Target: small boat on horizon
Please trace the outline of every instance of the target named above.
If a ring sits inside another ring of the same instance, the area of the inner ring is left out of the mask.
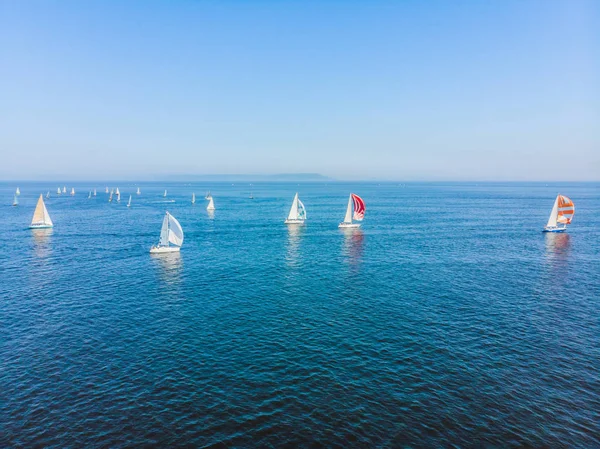
[[[61,191],[60,186],[57,190],[57,195],[60,195],[61,193]]]
[[[303,203],[299,199],[298,193],[296,193],[294,197],[290,211],[287,218],[284,223],[287,224],[304,224],[306,219],[306,211]]]
[[[105,193],[109,193],[109,188],[107,187],[105,187]]]
[[[115,193],[116,195],[120,195],[120,192],[118,187],[117,186]]]
[[[351,193],[349,199],[346,213],[343,222],[339,224],[338,228],[356,228],[360,227],[360,223],[353,223],[353,219],[357,221],[362,221],[366,210],[365,201],[356,194]]]
[[[66,194],[67,192],[66,186],[63,186],[63,188],[62,193]]]
[[[113,198],[113,192],[111,191],[109,195],[109,200],[107,201],[112,202]]]
[[[91,199],[92,193],[90,190],[88,194],[88,199]]]
[[[17,187],[16,190],[15,194],[18,196],[21,194],[19,187]]]
[[[573,201],[569,198],[563,195],[558,194],[556,198],[547,223],[542,232],[565,232],[567,228],[567,225],[571,224],[575,209]]]
[[[136,195],[140,195],[141,193],[140,189],[138,186],[136,193]]]
[[[128,209],[129,208],[131,207],[132,195],[130,195],[129,198],[127,205]]]
[[[207,210],[210,211],[214,211],[215,209],[214,201],[212,195],[209,200],[209,205],[208,203]]]
[[[44,195],[40,194],[33,217],[32,221],[29,228],[34,229],[38,229],[49,228],[53,227],[53,223],[50,217],[43,200],[43,196]]]
[[[50,198],[50,191],[47,191],[46,198],[46,199]]]
[[[97,196],[97,192],[95,188],[94,187],[93,194],[94,197]]]
[[[73,196],[75,195],[75,189],[73,188],[72,187],[70,195]]]
[[[191,204],[195,204],[196,200],[195,193],[193,193],[192,196]]]
[[[159,243],[156,245],[151,247],[150,252],[151,254],[175,252],[180,251],[184,238],[183,230],[178,220],[167,211],[163,220]]]
[[[18,195],[15,193],[13,200],[12,206],[17,206],[19,204],[18,199]]]
[[[165,189],[163,196],[163,197],[167,197],[167,190]]]

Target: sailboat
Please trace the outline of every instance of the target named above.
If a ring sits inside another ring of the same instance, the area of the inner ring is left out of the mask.
[[[196,200],[195,195],[195,193],[192,194],[192,199],[191,203],[194,204],[195,204]]]
[[[209,200],[209,203],[207,207],[207,210],[212,211],[216,210],[215,209],[214,201],[213,200],[212,195]]]
[[[13,200],[12,206],[17,206],[19,204],[18,200],[18,196],[19,195],[15,194]]]
[[[573,201],[569,198],[563,195],[558,194],[556,198],[547,224],[544,228],[543,232],[565,232],[568,224],[571,224],[575,209]]]
[[[120,193],[118,189],[118,187],[116,192],[117,202],[120,202]]]
[[[91,199],[92,192],[90,191],[88,194],[88,199]]]
[[[120,194],[119,188],[117,186],[115,193],[118,197]]]
[[[71,191],[70,195],[73,196],[75,195],[75,191],[73,187],[71,190]]]
[[[48,191],[47,190],[46,199],[50,198],[50,192]]]
[[[60,195],[61,193],[61,191],[60,186],[57,190],[57,195]]]
[[[33,217],[30,227],[32,229],[36,229],[49,228],[54,227],[44,203],[42,194],[40,194]]]
[[[109,193],[109,191],[108,187],[105,187],[105,193]]]
[[[94,198],[97,194],[97,193],[96,189],[94,189],[93,194]]]
[[[63,186],[62,194],[63,193],[67,193],[66,186]]]
[[[20,195],[20,191],[19,187],[17,187],[15,195],[16,193],[17,196]]]
[[[303,204],[298,197],[298,193],[296,193],[294,197],[290,211],[288,217],[285,221],[285,224],[304,224],[306,217],[306,212],[305,208]]]
[[[254,199],[253,193],[251,191],[250,194],[249,199]]]
[[[132,194],[131,196],[130,194],[129,199],[127,205],[128,208],[131,207]]]
[[[208,191],[205,197],[206,200],[210,200],[212,196],[210,191]]]
[[[112,202],[113,196],[113,192],[111,191],[109,195],[109,202]]]
[[[184,238],[183,231],[179,222],[167,211],[162,224],[159,244],[151,247],[150,252],[154,254],[180,251]]]
[[[137,189],[136,195],[140,195],[141,193],[139,186]]]
[[[164,197],[168,196],[167,195],[167,190],[165,190],[163,196]]]
[[[351,193],[349,199],[346,213],[343,222],[339,224],[338,228],[356,228],[360,227],[360,223],[353,223],[353,219],[357,221],[361,221],[363,220],[366,208],[365,204],[362,198],[355,194]]]

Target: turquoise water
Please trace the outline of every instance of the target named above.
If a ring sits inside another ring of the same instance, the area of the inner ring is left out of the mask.
[[[455,446],[522,447],[600,447],[600,186],[596,184],[406,184],[256,184],[143,184],[130,209],[125,204],[138,185],[119,183],[123,202],[109,204],[102,185],[73,184],[78,195],[56,197],[57,183],[0,183],[2,251],[0,255],[0,447],[123,447],[136,445],[242,447],[320,446],[341,447]],[[181,222],[186,238],[180,254],[149,256],[149,247],[157,242],[165,209]],[[574,199],[577,212],[567,234],[541,233],[558,191]],[[360,231],[339,231],[351,190],[366,199],[367,213]],[[47,207],[56,227],[48,232],[27,230],[39,193],[52,192]],[[287,228],[283,223],[296,190],[307,208],[308,222],[303,228]],[[203,197],[211,189],[217,210],[210,218]],[[17,184],[22,192],[19,207],[10,207]],[[98,197],[87,200],[87,190],[97,187]],[[198,196],[197,205],[190,205],[192,191]]]

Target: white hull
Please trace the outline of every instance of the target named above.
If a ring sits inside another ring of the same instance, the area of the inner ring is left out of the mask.
[[[169,253],[174,252],[178,252],[180,251],[180,247],[174,246],[155,246],[151,247],[150,252],[152,254]]]
[[[562,227],[558,227],[546,226],[543,231],[544,232],[565,232],[567,228],[566,226]]]
[[[347,223],[343,222],[339,224],[338,228],[359,228],[361,225],[357,223]]]
[[[284,223],[286,224],[301,225],[305,224],[305,220],[297,219],[286,219]]]
[[[43,229],[52,228],[53,226],[54,225],[40,224],[33,224],[28,227],[31,229]]]

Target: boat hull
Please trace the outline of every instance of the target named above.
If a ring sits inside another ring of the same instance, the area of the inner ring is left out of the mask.
[[[555,227],[557,228],[551,227],[545,227],[542,232],[561,233],[565,232],[568,229],[565,227]]]
[[[344,223],[344,222],[339,224],[338,228],[359,228],[361,225],[357,223]]]
[[[286,224],[297,225],[301,225],[305,224],[305,220],[297,219],[286,219],[284,223]]]
[[[29,226],[29,229],[46,229],[54,227],[52,226],[54,225],[39,224],[41,225],[33,224]]]
[[[180,251],[180,247],[172,246],[166,247],[168,246],[152,246],[149,253],[154,254],[171,253]]]

